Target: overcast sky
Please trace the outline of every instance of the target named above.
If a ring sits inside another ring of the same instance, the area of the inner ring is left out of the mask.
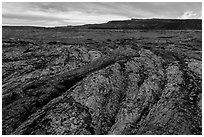
[[[112,3],[108,2],[104,3],[91,3],[83,2],[85,3],[80,2],[74,3],[64,3],[60,2],[58,3],[50,2],[52,3],[42,2],[35,3],[33,2],[26,3],[18,2],[17,3],[11,2],[4,2],[2,5],[2,19],[3,25],[26,25],[49,26],[74,25],[88,24],[93,23],[103,23],[112,20],[124,20],[134,18],[175,18],[194,19],[201,18],[202,10],[202,2],[192,3],[161,3],[157,2],[153,3],[147,2],[142,3],[137,2],[131,3],[132,2],[126,3]]]

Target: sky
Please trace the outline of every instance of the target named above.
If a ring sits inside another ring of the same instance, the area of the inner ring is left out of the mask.
[[[79,25],[97,23],[103,23],[107,22],[111,20],[125,20],[133,18],[143,19],[146,18],[158,18],[191,19],[201,19],[202,13],[202,2],[168,2],[170,3],[164,2],[165,3],[159,2],[126,2],[121,3],[117,2],[78,2],[74,3],[68,2],[60,2],[56,3],[52,2],[48,3],[48,2],[3,2],[2,5],[2,25],[18,25],[41,26],[58,26],[75,25]]]

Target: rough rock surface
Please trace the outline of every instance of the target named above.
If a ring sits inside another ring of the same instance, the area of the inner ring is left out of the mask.
[[[184,54],[180,54],[169,49],[167,50],[139,46],[136,48],[128,45],[124,48],[117,48],[110,51],[105,56],[105,53],[79,45],[69,45],[53,42],[40,46],[32,42],[16,41],[3,41],[3,45],[8,47],[3,49],[3,82],[2,105],[3,103],[2,115],[2,122],[3,134],[54,134],[61,135],[70,134],[74,135],[113,134],[130,134],[134,135],[145,134],[153,134],[157,135],[166,134],[202,134],[202,124],[201,77],[202,73],[201,60],[194,58],[189,58]],[[24,43],[25,47],[18,47]],[[12,52],[10,51],[9,46],[12,46]]]

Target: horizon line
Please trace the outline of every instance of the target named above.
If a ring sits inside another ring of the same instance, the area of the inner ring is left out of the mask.
[[[33,25],[16,25],[6,24],[2,24],[2,27],[39,27],[44,28],[42,27],[48,28],[63,27],[75,27],[87,25],[102,24],[107,23],[113,21],[121,21],[136,20],[150,20],[154,19],[161,20],[203,20],[198,18],[192,19],[187,19],[171,18],[130,18],[132,19],[124,20],[111,20],[106,22],[100,23],[93,23],[77,25],[63,25],[53,26],[49,26]]]

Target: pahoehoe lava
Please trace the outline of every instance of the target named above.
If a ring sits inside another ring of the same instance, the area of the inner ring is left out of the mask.
[[[2,70],[2,128],[3,134],[11,134],[20,135],[25,134],[38,135],[42,134],[63,135],[111,135],[115,134],[120,135],[145,135],[149,134],[154,135],[185,135],[189,134],[198,135],[202,135],[202,79],[201,54],[202,48],[200,38],[192,34],[200,35],[200,32],[192,31],[148,31],[138,31],[145,37],[129,37],[136,33],[125,30],[129,38],[120,37],[120,32],[114,32],[118,39],[107,39],[97,38],[98,33],[103,34],[109,32],[108,30],[79,30],[78,31],[86,31],[89,36],[92,32],[96,33],[96,39],[86,39],[73,42],[49,40],[44,42],[36,40],[20,39],[12,39],[4,38],[2,43],[3,47],[2,57],[3,61]],[[159,34],[157,36],[149,36],[149,33]],[[181,32],[184,38],[179,38]]]

